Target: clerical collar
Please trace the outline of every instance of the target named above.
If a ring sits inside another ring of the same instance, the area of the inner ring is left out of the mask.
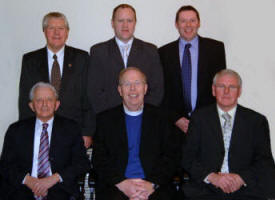
[[[133,116],[137,116],[143,113],[143,105],[142,108],[139,110],[135,111],[131,111],[124,105],[123,104],[124,112],[128,115]]]
[[[127,42],[126,43],[122,41],[116,37],[115,36],[115,40],[118,46],[122,46],[129,45],[131,48],[133,41],[134,37],[133,37]]]

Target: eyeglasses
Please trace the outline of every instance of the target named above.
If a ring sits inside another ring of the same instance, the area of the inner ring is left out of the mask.
[[[223,90],[226,89],[233,90],[237,90],[239,87],[240,86],[232,85],[227,86],[223,84],[217,84],[215,85],[217,89]]]
[[[146,83],[143,81],[139,81],[129,82],[127,81],[120,84],[121,85],[124,87],[129,88],[133,86],[138,87],[140,87],[144,84]]]

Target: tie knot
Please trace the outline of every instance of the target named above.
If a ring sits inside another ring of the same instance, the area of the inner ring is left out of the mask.
[[[231,117],[226,111],[223,115],[222,113],[222,118],[226,121],[230,121],[231,119]]]
[[[55,53],[53,56],[54,61],[55,60],[57,60],[57,57]]]
[[[185,49],[189,49],[191,46],[190,42],[189,44],[188,42],[185,46]]]
[[[48,126],[48,123],[44,123],[42,124],[43,130],[47,130]]]

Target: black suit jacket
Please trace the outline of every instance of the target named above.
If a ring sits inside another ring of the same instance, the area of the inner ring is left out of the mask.
[[[180,142],[179,135],[172,131],[161,111],[155,107],[148,104],[144,106],[142,122],[142,129],[140,147],[140,159],[145,175],[145,179],[151,182],[162,186],[170,183],[176,169],[179,158],[179,148]],[[97,177],[97,188],[101,191],[103,191],[126,179],[125,172],[128,161],[128,143],[125,120],[125,114],[122,106],[119,106],[99,114],[97,118],[97,129],[94,140],[94,145],[93,164]]]
[[[50,159],[51,170],[53,174],[57,172],[63,180],[63,183],[58,183],[49,190],[48,195],[48,199],[64,199],[64,197],[69,195],[76,196],[78,195],[77,179],[81,175],[88,171],[90,167],[88,158],[86,156],[86,152],[81,135],[81,130],[77,123],[62,117],[55,116],[54,119],[50,145],[49,159]],[[36,117],[23,120],[10,125],[6,133],[1,158],[1,164],[0,169],[3,175],[5,183],[8,189],[6,192],[8,199],[19,199],[28,200],[33,198],[33,194],[29,188],[22,184],[22,182],[27,173],[31,174],[32,170],[34,137]]]
[[[97,44],[91,47],[90,54],[90,66],[88,74],[88,94],[90,101],[94,107],[96,113],[98,113],[121,104],[121,98],[117,90],[119,73],[124,67],[124,63],[118,46],[114,38],[105,42]],[[145,100],[145,102],[155,105],[160,105],[163,95],[163,76],[161,64],[157,50],[155,46],[135,38],[134,38],[128,59],[127,66],[133,66],[142,70],[147,77],[147,82],[149,86]]]
[[[89,57],[87,52],[69,46],[65,46],[63,69],[63,72],[61,82],[61,87],[59,97],[61,104],[57,112],[60,115],[77,121],[82,127],[82,134],[84,135],[91,136],[95,130],[95,115],[91,106],[89,106],[87,98],[87,76]],[[49,82],[48,62],[47,47],[25,54],[22,60],[22,66],[19,90],[19,119],[24,119],[35,115],[28,106],[29,100],[29,94],[30,90],[34,84],[41,81],[45,82]]]
[[[184,105],[183,88],[182,81],[180,60],[179,53],[179,40],[175,41],[165,45],[159,49],[159,53],[163,68],[164,76],[165,93],[163,99],[162,106],[172,111],[172,115],[171,116],[173,121],[177,121],[180,117],[185,117],[189,118]],[[212,95],[211,88],[212,84],[212,80],[215,74],[226,67],[225,54],[224,43],[211,39],[207,38],[199,37],[199,42],[198,46],[199,50],[198,55],[198,81],[197,96],[196,109],[215,102],[215,99]]]
[[[229,160],[229,172],[239,174],[247,185],[240,190],[247,195],[248,192],[254,192],[258,189],[266,191],[267,195],[271,195],[270,193],[272,190],[274,196],[275,180],[275,167],[273,158],[271,152],[269,131],[268,122],[264,116],[251,110],[238,105],[235,116],[230,145],[228,158]],[[213,172],[220,172],[225,153],[222,130],[216,104],[214,104],[207,107],[200,109],[192,114],[186,142],[183,147],[183,157],[182,162],[184,169],[189,172],[192,184],[203,186],[201,185],[213,186],[210,184],[203,183],[206,176]],[[269,174],[272,179],[265,179],[266,176],[262,176],[266,170],[271,173]],[[196,194],[187,194],[190,195],[198,195]],[[267,181],[274,179],[268,183]]]

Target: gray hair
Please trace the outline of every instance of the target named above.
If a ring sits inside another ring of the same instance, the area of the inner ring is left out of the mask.
[[[48,26],[48,21],[52,18],[60,18],[64,20],[66,28],[67,28],[68,31],[69,29],[69,25],[68,21],[66,17],[63,13],[57,12],[51,12],[47,14],[46,14],[43,19],[42,24],[42,30],[44,31]]]
[[[216,80],[220,77],[224,75],[229,75],[233,76],[237,78],[239,87],[242,87],[242,80],[239,74],[235,71],[231,69],[224,69],[222,70],[217,73],[216,74],[213,79],[213,85],[216,85]]]
[[[31,89],[29,95],[29,99],[32,101],[33,100],[35,91],[39,88],[48,88],[53,91],[54,95],[55,95],[56,99],[58,99],[58,95],[56,89],[49,83],[41,82],[37,82]]]

